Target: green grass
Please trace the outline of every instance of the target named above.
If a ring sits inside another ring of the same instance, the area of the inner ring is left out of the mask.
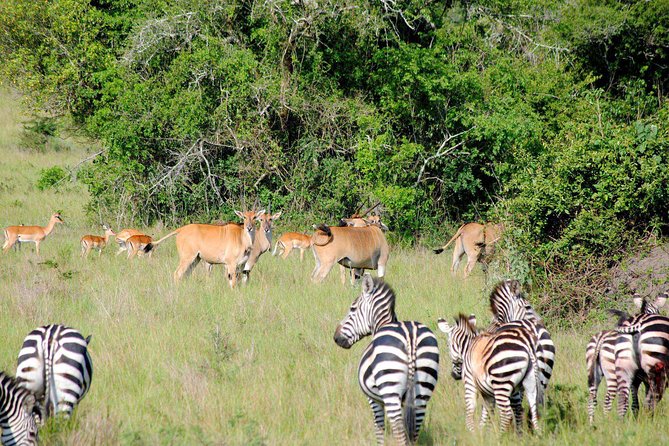
[[[24,336],[37,325],[62,322],[93,336],[90,351],[94,365],[93,386],[70,421],[52,419],[40,433],[44,444],[80,445],[101,444],[153,444],[297,445],[372,444],[374,440],[371,412],[356,380],[357,364],[368,339],[348,351],[336,346],[331,336],[360,289],[341,285],[335,269],[323,284],[313,286],[308,279],[314,263],[310,255],[300,264],[297,254],[285,261],[264,254],[252,275],[250,284],[230,291],[219,266],[208,279],[201,268],[176,288],[170,278],[178,262],[173,242],[162,243],[152,259],[128,260],[114,256],[115,247],[111,246],[99,257],[93,252],[87,261],[79,257],[79,238],[86,233],[103,233],[86,219],[83,209],[88,197],[80,185],[70,182],[55,190],[39,191],[35,186],[40,170],[57,165],[71,167],[88,154],[78,143],[59,153],[33,153],[20,148],[17,98],[6,93],[0,95],[0,224],[45,224],[52,211],[61,209],[65,222],[42,245],[42,256],[37,258],[31,245],[0,257],[0,329],[4,339],[0,347],[0,368],[12,372]],[[452,381],[445,337],[440,334],[442,370],[420,443],[440,445],[666,443],[669,439],[669,424],[665,402],[661,403],[654,417],[620,420],[614,415],[605,416],[598,409],[596,430],[587,426],[584,346],[595,328],[579,331],[553,332],[557,348],[557,362],[541,421],[546,433],[541,437],[500,435],[494,426],[473,434],[466,432],[462,383]],[[483,280],[479,270],[467,281],[449,276],[449,256],[436,256],[424,250],[394,250],[389,263],[387,280],[396,290],[399,318],[419,320],[436,330],[436,318],[461,312],[476,313],[483,324],[489,320]],[[167,232],[148,229],[157,236]]]

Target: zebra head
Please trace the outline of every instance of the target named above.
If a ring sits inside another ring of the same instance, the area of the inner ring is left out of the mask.
[[[462,379],[462,369],[465,352],[468,349],[472,339],[477,335],[476,326],[476,318],[474,314],[467,316],[461,313],[455,320],[455,325],[449,325],[447,321],[443,319],[438,319],[438,325],[439,329],[448,335],[449,347],[449,353],[452,364],[452,370],[451,375],[456,380]]]
[[[505,280],[498,283],[494,288],[490,295],[490,309],[494,316],[494,322],[498,322],[503,323],[528,319],[531,320],[540,321],[540,318],[529,303],[523,296],[520,283],[516,280]]]
[[[667,299],[669,296],[669,292],[664,292],[657,296],[654,302],[647,301],[643,298],[636,292],[633,297],[633,301],[639,310],[639,314],[659,314],[659,310],[666,304]]]
[[[362,281],[362,292],[352,303],[348,313],[337,327],[334,336],[334,341],[341,347],[347,349],[363,337],[375,333],[381,326],[397,321],[395,313],[395,296],[393,290],[380,279],[374,279],[368,274],[364,274]]]
[[[0,398],[2,406],[0,409],[0,428],[2,429],[1,440],[2,445],[22,445],[33,446],[38,444],[38,430],[34,412],[36,405],[36,400],[34,395],[28,390],[19,386],[18,381],[10,376],[0,372]]]

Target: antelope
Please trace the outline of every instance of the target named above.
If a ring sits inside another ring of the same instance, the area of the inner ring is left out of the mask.
[[[143,233],[135,229],[126,228],[116,234],[116,241],[119,247],[119,249],[116,254],[117,256],[128,249],[126,242],[131,236],[139,235],[143,235]]]
[[[378,226],[352,227],[330,227],[321,223],[312,237],[312,249],[316,261],[316,265],[311,275],[313,281],[320,282],[325,278],[335,263],[354,269],[377,269],[378,277],[382,278],[385,274],[385,269],[389,254],[389,248],[383,232]]]
[[[53,230],[57,223],[64,223],[59,213],[53,213],[46,227],[38,226],[10,226],[4,229],[5,241],[3,245],[3,252],[5,253],[17,243],[31,242],[35,243],[35,250],[37,255],[39,255],[39,245]]]
[[[245,284],[248,280],[251,270],[257,262],[260,256],[271,249],[272,237],[272,222],[280,217],[282,212],[274,214],[264,212],[256,219],[260,220],[260,231],[255,234],[252,247],[251,252],[243,268],[242,274],[243,272],[242,280]]]
[[[453,237],[443,247],[433,250],[435,254],[439,254],[445,250],[452,242],[456,242],[453,254],[451,270],[452,274],[455,274],[462,258],[466,253],[467,257],[467,264],[464,271],[465,278],[471,273],[477,261],[481,261],[484,254],[490,255],[495,245],[501,237],[503,230],[503,224],[486,223],[485,225],[477,223],[468,223],[461,226]],[[488,252],[484,251],[489,248]]]
[[[176,235],[176,245],[180,260],[177,268],[174,273],[174,279],[175,283],[179,282],[184,275],[190,273],[195,265],[201,260],[206,262],[208,272],[213,264],[225,264],[227,269],[227,278],[231,288],[235,287],[237,266],[247,261],[251,253],[256,230],[254,222],[266,212],[263,210],[258,212],[249,211],[245,212],[235,211],[235,214],[243,220],[243,224],[212,225],[208,224],[189,224],[174,231],[153,243],[153,248],[171,236]]]
[[[148,253],[149,257],[151,257],[154,246],[152,242],[152,237],[142,234],[138,234],[130,237],[126,240],[125,245],[128,252],[128,260],[133,258],[139,253],[137,252],[144,254]]]
[[[89,253],[92,249],[97,249],[100,256],[102,251],[108,243],[110,237],[112,237],[116,235],[111,228],[107,224],[102,224],[104,230],[105,228],[105,232],[104,236],[86,235],[81,238],[81,246],[82,250],[81,255],[83,257],[87,257]]]
[[[304,251],[310,248],[312,243],[312,237],[304,233],[288,232],[282,235],[277,242],[272,253],[273,256],[277,254],[278,249],[282,259],[286,259],[293,249],[300,249],[300,261],[303,262]]]
[[[366,218],[363,216],[380,204],[380,202],[361,215],[356,212],[349,218],[341,218],[339,226],[342,227],[344,226],[355,227],[376,226],[380,228],[385,232],[389,230],[387,226],[381,222],[381,217],[373,212],[371,216]],[[358,278],[362,277],[364,273],[364,269],[351,269],[350,276],[351,284],[354,284]],[[340,275],[342,284],[345,283],[346,277],[346,267],[340,264]]]

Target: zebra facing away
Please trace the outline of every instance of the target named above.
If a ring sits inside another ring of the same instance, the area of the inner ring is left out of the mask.
[[[341,347],[347,349],[364,337],[371,334],[373,340],[363,352],[358,371],[359,384],[366,395],[374,415],[376,439],[379,445],[384,444],[384,408],[397,444],[406,445],[416,442],[424,419],[427,404],[434,390],[438,377],[439,355],[436,336],[422,323],[411,321],[398,322],[395,312],[395,296],[393,290],[381,280],[365,274],[362,280],[362,293],[353,302],[347,315],[336,328],[334,340]]]
[[[651,409],[661,400],[667,379],[667,370],[669,366],[669,318],[658,314],[659,309],[666,303],[669,293],[665,292],[657,297],[654,303],[645,302],[635,295],[635,304],[640,307],[640,312],[631,318],[620,321],[616,331],[621,335],[617,338],[615,361],[616,370],[618,405],[618,414],[623,417],[627,412],[630,389],[634,390],[635,380],[639,374],[647,379],[649,386],[645,402],[646,406]],[[649,315],[648,311],[655,311]],[[651,304],[654,308],[649,310]]]
[[[484,402],[480,425],[485,426],[494,407],[498,406],[500,413],[500,428],[502,432],[507,430],[515,414],[517,421],[516,426],[519,427],[518,419],[519,413],[512,409],[512,398],[523,393],[527,396],[530,408],[530,419],[534,432],[540,433],[538,418],[538,406],[543,403],[543,386],[540,380],[540,369],[535,351],[542,348],[533,332],[519,324],[513,323],[500,327],[493,333],[476,331],[476,317],[459,314],[453,326],[443,319],[438,320],[438,327],[448,335],[450,356],[452,361],[452,375],[455,380],[463,379],[465,388],[466,424],[468,430],[473,431],[476,400],[479,393],[483,396]]]
[[[631,382],[632,411],[636,413],[639,407],[638,402],[638,387],[643,382],[646,387],[647,404],[653,397],[650,392],[648,380],[643,373],[639,373],[636,355],[634,351],[632,335],[620,334],[615,330],[604,330],[592,336],[586,348],[586,363],[588,375],[589,400],[588,405],[588,413],[590,425],[594,423],[594,414],[597,403],[597,390],[603,378],[607,387],[604,402],[604,412],[608,413],[611,409],[613,400],[617,394],[616,353],[619,358],[619,366],[624,373],[634,377]],[[659,314],[659,310],[664,304],[663,296],[659,296],[653,303],[646,301],[636,294],[633,301],[641,314]],[[619,325],[624,324],[630,317],[626,312],[615,310],[608,310],[613,314],[619,317]]]
[[[24,445],[30,446],[37,445],[38,435],[37,427],[33,411],[35,409],[36,401],[35,396],[28,390],[20,386],[18,380],[0,371],[0,428],[2,429],[1,442],[3,446]]]
[[[67,417],[71,415],[75,405],[82,399],[88,390],[92,379],[92,363],[87,348],[92,336],[85,338],[79,332],[72,328],[57,324],[39,327],[29,333],[25,339],[18,356],[17,377],[22,386],[34,393],[39,403],[43,405],[46,412],[45,418],[60,413]]]

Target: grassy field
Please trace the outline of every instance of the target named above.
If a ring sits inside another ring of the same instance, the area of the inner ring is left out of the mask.
[[[310,255],[301,264],[297,255],[284,261],[265,254],[253,272],[250,284],[230,291],[219,266],[208,279],[201,268],[176,288],[170,280],[177,260],[173,241],[162,244],[152,259],[126,260],[124,256],[114,256],[115,246],[86,260],[79,257],[79,239],[83,234],[103,232],[85,217],[86,190],[72,182],[56,190],[40,191],[34,186],[41,169],[56,165],[73,166],[88,154],[81,144],[70,143],[67,151],[40,153],[21,150],[18,99],[4,92],[0,99],[0,224],[45,224],[53,210],[61,210],[65,222],[41,245],[42,255],[37,258],[31,245],[0,257],[0,327],[4,341],[0,346],[0,367],[14,374],[16,357],[24,337],[34,326],[62,322],[94,336],[90,348],[94,369],[92,388],[70,421],[51,420],[41,433],[43,444],[83,445],[100,444],[162,444],[289,445],[372,444],[374,440],[371,412],[357,384],[356,370],[366,339],[347,352],[335,345],[331,336],[360,288],[339,284],[337,271],[333,271],[324,284],[314,285],[307,280],[314,263]],[[442,374],[431,403],[420,443],[439,445],[662,443],[669,441],[669,420],[664,402],[652,418],[643,413],[639,419],[618,420],[615,415],[604,416],[599,408],[595,430],[587,426],[584,348],[590,334],[601,326],[554,334],[558,360],[542,414],[543,437],[500,435],[494,426],[470,435],[465,428],[462,384],[452,380],[445,338],[440,333]],[[398,317],[422,321],[435,330],[437,317],[454,315],[460,311],[477,314],[481,322],[489,321],[484,283],[479,271],[467,281],[449,276],[449,256],[436,257],[424,250],[392,251],[386,279],[396,289]]]

